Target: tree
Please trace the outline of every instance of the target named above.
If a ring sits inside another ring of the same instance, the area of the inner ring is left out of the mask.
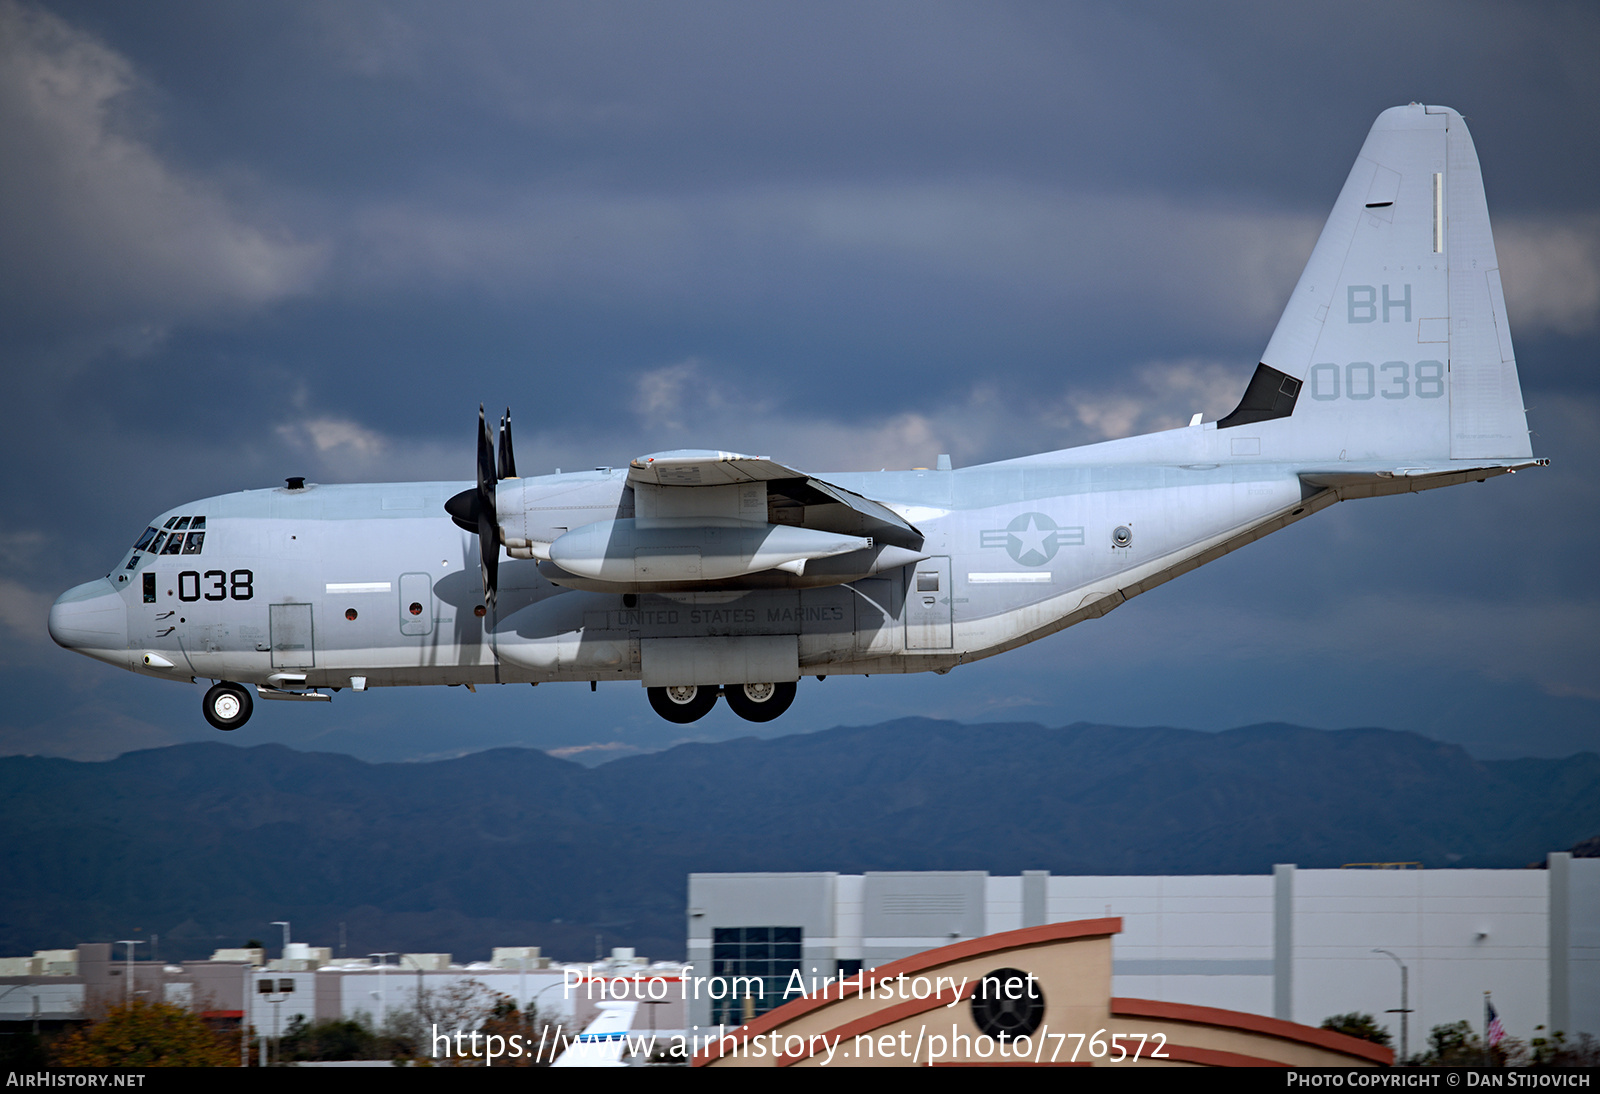
[[[492,1061],[492,1066],[507,1067],[547,1067],[559,1053],[558,1046],[571,1038],[563,1023],[543,1015],[531,1003],[524,1012],[510,997],[500,995],[489,1016],[483,1023],[481,1031],[485,1036],[497,1036],[508,1051]],[[514,1046],[520,1051],[514,1056],[509,1050]]]
[[[66,1067],[221,1067],[238,1066],[238,1044],[209,1028],[195,1012],[169,1003],[138,1000],[110,1008],[105,1016],[58,1042],[54,1050],[57,1064]]]
[[[288,1061],[322,1060],[333,1061],[383,1058],[379,1039],[367,1023],[360,1020],[329,1019],[308,1023],[304,1015],[296,1015],[280,1042],[280,1059]]]
[[[1588,1033],[1579,1033],[1577,1045],[1571,1044],[1563,1031],[1545,1034],[1545,1026],[1538,1025],[1530,1046],[1529,1065],[1536,1067],[1600,1067],[1600,1042]]]
[[[1431,1066],[1481,1066],[1485,1060],[1482,1043],[1469,1022],[1463,1020],[1454,1023],[1435,1025],[1428,1036],[1429,1049],[1424,1058],[1424,1063]]]
[[[1418,1061],[1424,1066],[1449,1067],[1522,1067],[1530,1063],[1528,1045],[1515,1037],[1505,1037],[1496,1045],[1486,1050],[1484,1043],[1468,1021],[1463,1020],[1453,1023],[1437,1025],[1429,1033],[1429,1051]]]
[[[1375,1043],[1387,1047],[1392,1047],[1392,1038],[1387,1029],[1379,1025],[1372,1014],[1355,1012],[1330,1016],[1322,1021],[1320,1028]]]

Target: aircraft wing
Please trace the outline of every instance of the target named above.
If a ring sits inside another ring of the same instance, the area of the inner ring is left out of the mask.
[[[825,531],[867,536],[877,541],[918,551],[925,538],[917,528],[881,503],[810,474],[782,465],[767,457],[717,451],[672,451],[643,456],[630,462],[629,481],[637,491],[664,491],[668,509],[675,513],[689,513],[699,508],[694,491],[764,483],[769,514],[761,519]]]
[[[585,1029],[553,1063],[552,1067],[622,1067],[621,1057],[627,1042],[627,1036],[639,1004],[635,999],[603,1003],[598,1014]]]

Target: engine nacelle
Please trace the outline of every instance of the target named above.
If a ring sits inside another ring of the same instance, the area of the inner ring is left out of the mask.
[[[610,586],[648,590],[708,582],[724,582],[775,569],[801,577],[811,561],[873,549],[872,539],[799,527],[731,521],[686,523],[655,521],[646,526],[630,518],[596,522],[565,533],[549,546],[549,560],[569,575]]]

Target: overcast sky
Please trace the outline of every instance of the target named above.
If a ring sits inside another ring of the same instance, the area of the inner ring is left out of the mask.
[[[905,715],[1220,728],[1261,721],[1419,730],[1495,756],[1600,750],[1600,579],[1596,579],[1600,402],[1599,10],[1591,4],[543,3],[0,3],[0,343],[6,385],[0,556],[0,751],[85,757],[216,736],[199,714],[200,689],[138,678],[55,648],[44,628],[50,602],[67,587],[105,573],[154,514],[185,501],[305,475],[319,482],[468,478],[478,402],[514,407],[522,472],[605,465],[673,446],[751,451],[819,471],[924,465],[948,451],[960,466],[1215,418],[1235,405],[1374,116],[1413,99],[1455,107],[1468,118],[1482,161],[1535,448],[1552,467],[1425,495],[1343,504],[1064,634],[942,677],[807,680],[778,733]],[[689,728],[659,721],[636,686],[347,691],[329,705],[263,704],[233,743],[277,741],[382,760],[516,744],[606,755],[752,731],[723,709]]]

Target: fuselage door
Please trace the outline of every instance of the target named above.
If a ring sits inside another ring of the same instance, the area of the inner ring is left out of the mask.
[[[431,577],[428,573],[413,573],[401,574],[399,581],[399,616],[401,633],[407,635],[426,635],[431,632],[434,610]]]
[[[314,648],[312,604],[270,604],[269,623],[272,667],[276,669],[300,669],[314,667]]]
[[[906,594],[905,623],[906,646],[908,650],[927,650],[948,649],[952,647],[952,613],[951,562],[949,556],[937,556],[916,563],[911,570],[911,585]]]

